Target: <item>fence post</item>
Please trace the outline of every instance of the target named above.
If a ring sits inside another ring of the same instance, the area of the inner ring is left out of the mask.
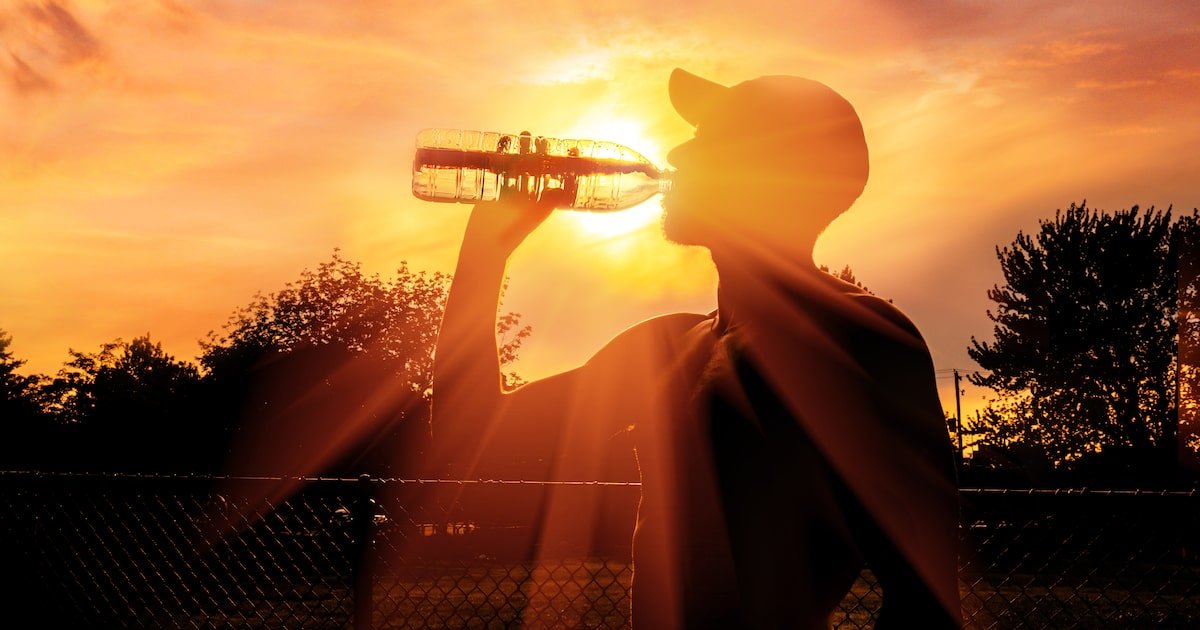
[[[369,474],[362,474],[359,478],[357,498],[354,509],[354,537],[356,549],[353,568],[354,572],[354,630],[369,630],[372,624],[373,602],[373,569],[372,546],[374,513],[371,492],[371,480]]]

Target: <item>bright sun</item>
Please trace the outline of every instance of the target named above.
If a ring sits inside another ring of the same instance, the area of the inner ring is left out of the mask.
[[[659,199],[655,197],[631,208],[616,212],[571,212],[569,216],[578,229],[589,235],[605,238],[615,238],[630,234],[658,221],[661,215],[661,207]]]
[[[658,166],[665,166],[659,161],[659,145],[646,135],[644,124],[632,118],[617,116],[608,110],[592,112],[581,118],[568,134],[563,134],[568,137],[610,141],[620,143],[646,156]],[[657,196],[634,207],[616,212],[570,212],[570,217],[576,228],[589,236],[612,239],[631,234],[659,220],[662,208]]]

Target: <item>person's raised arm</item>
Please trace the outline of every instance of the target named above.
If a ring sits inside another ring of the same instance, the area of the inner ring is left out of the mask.
[[[496,334],[498,303],[508,257],[547,216],[551,208],[524,201],[478,205],[471,214],[435,349],[432,410],[433,462],[438,473],[466,477],[515,474],[527,478],[622,478],[633,475],[632,444],[623,439],[629,427],[645,419],[660,416],[654,409],[659,383],[679,355],[684,333],[705,318],[701,315],[679,314],[658,317],[633,326],[608,343],[581,367],[505,391],[500,368]]]
[[[478,454],[483,439],[500,408],[504,394],[496,334],[497,309],[507,261],[515,249],[553,211],[550,205],[504,201],[477,205],[471,213],[453,278],[436,346],[433,370],[432,429],[437,463],[451,466],[454,473],[463,474]]]

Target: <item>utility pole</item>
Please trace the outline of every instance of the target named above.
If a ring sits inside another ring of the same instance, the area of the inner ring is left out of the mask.
[[[956,409],[956,430],[958,450],[958,456],[960,467],[963,463],[965,458],[963,438],[963,427],[961,407],[961,377],[958,369],[954,369],[953,372],[955,393]]]

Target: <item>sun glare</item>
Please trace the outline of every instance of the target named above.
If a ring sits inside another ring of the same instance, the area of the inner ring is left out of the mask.
[[[590,236],[602,238],[615,238],[630,234],[658,221],[661,213],[659,198],[655,197],[633,207],[615,212],[571,212],[570,216],[576,228]]]
[[[571,137],[610,141],[623,144],[656,162],[659,157],[659,145],[646,134],[644,123],[630,117],[618,115],[605,108],[601,111],[594,111],[584,116],[568,133]]]
[[[574,138],[610,141],[624,145],[648,158],[659,167],[663,166],[659,145],[646,134],[645,125],[636,119],[615,114],[607,108],[588,112],[565,136]],[[616,238],[635,232],[659,220],[662,208],[657,196],[631,208],[615,212],[576,212],[570,213],[576,228],[586,235],[602,238]]]

